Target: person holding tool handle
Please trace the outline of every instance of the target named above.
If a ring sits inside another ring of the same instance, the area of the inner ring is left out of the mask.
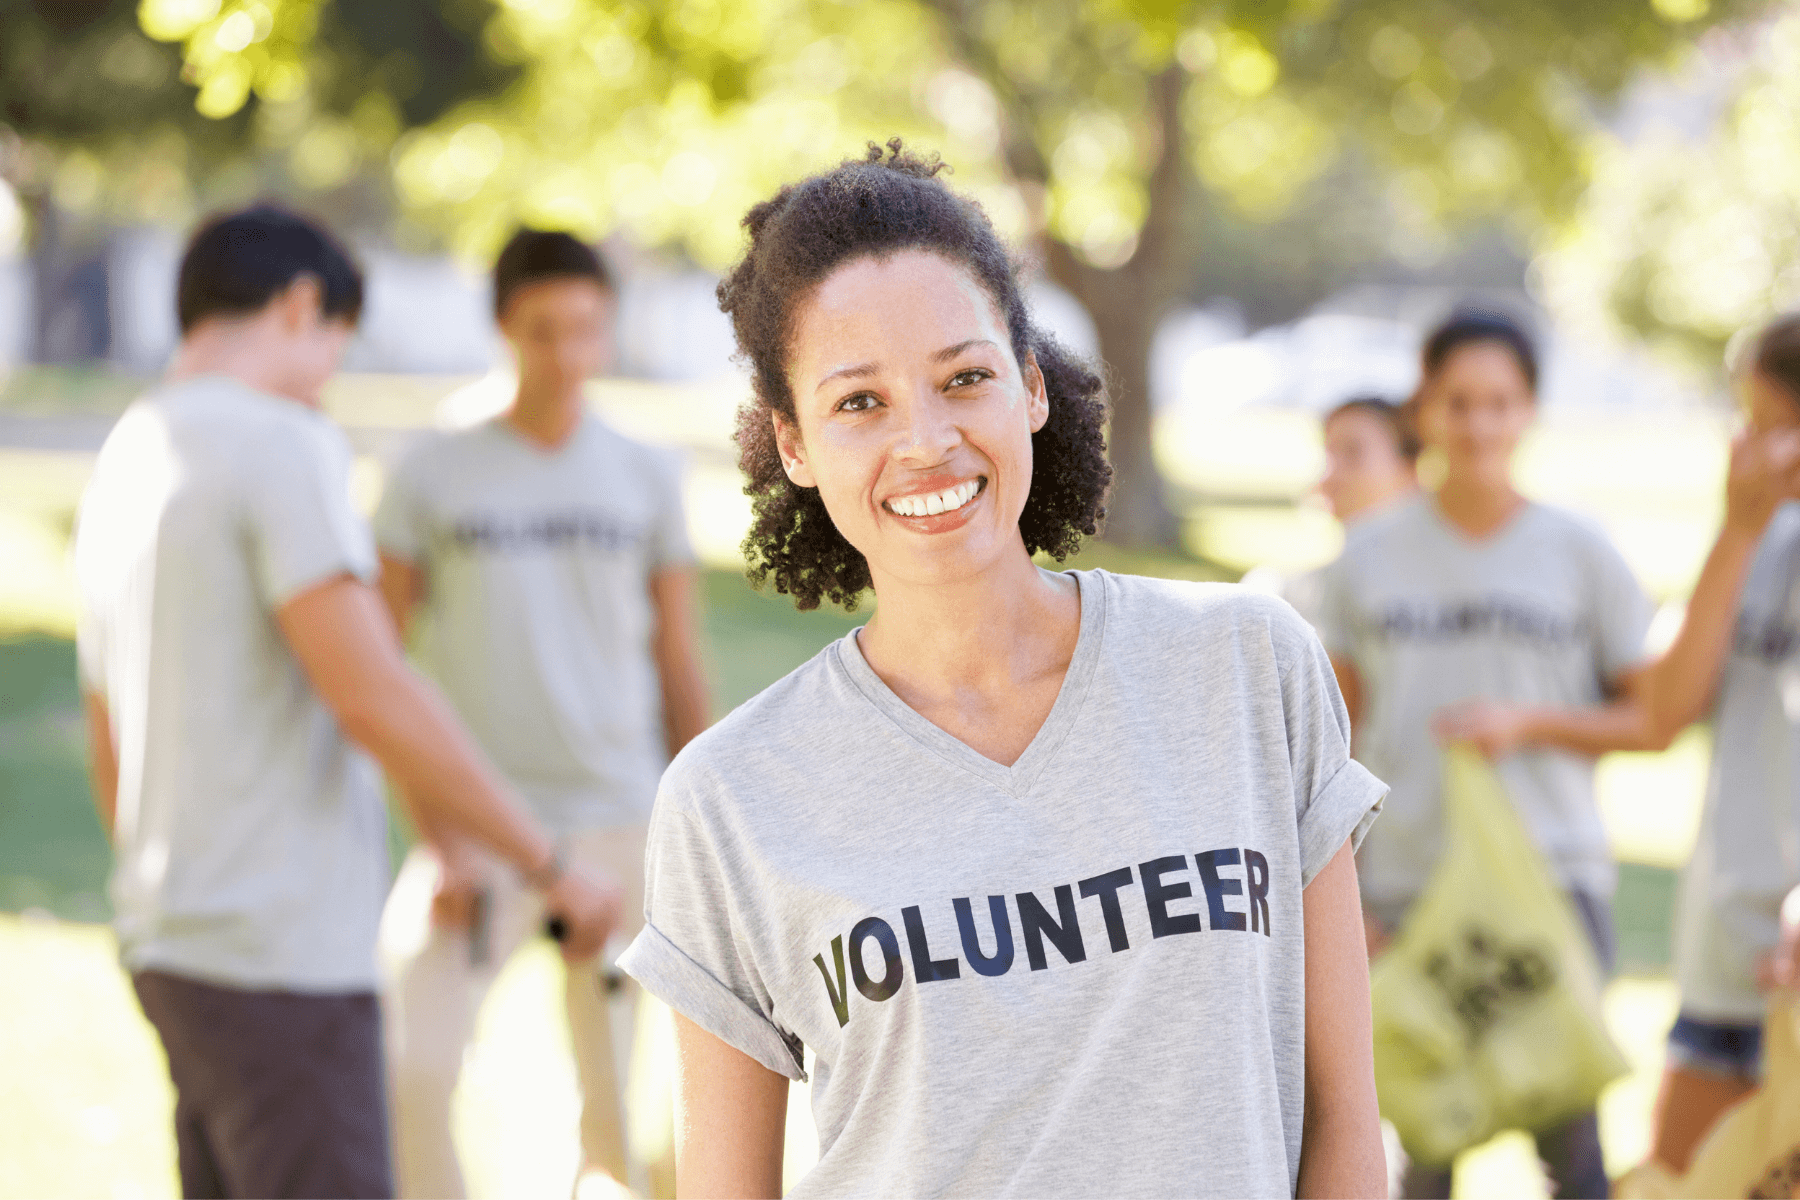
[[[594,249],[565,232],[521,230],[502,248],[494,272],[494,314],[518,367],[513,402],[495,418],[424,438],[397,463],[376,515],[383,590],[397,626],[411,634],[418,660],[571,857],[620,879],[630,896],[618,933],[628,939],[640,924],[645,820],[664,764],[707,723],[706,687],[698,666],[693,598],[695,575],[674,457],[623,437],[585,407],[583,388],[609,362],[617,297],[609,269]],[[391,1054],[397,1175],[401,1196],[459,1197],[464,1186],[451,1136],[450,1100],[481,1002],[502,966],[535,932],[571,934],[464,837],[431,829],[402,869],[383,924],[386,1016],[395,1032]],[[634,999],[622,976],[584,964],[568,971],[565,998],[583,1098],[581,1128],[585,1177],[601,1171],[622,1185],[629,1176],[609,996]]]
[[[111,888],[122,960],[166,1052],[176,1092],[175,1130],[182,1189],[188,1197],[384,1197],[392,1195],[374,948],[388,872],[385,809],[371,754],[404,788],[424,822],[483,845],[564,921],[570,958],[591,956],[619,921],[620,889],[572,868],[451,715],[438,692],[408,668],[374,587],[376,560],[367,526],[349,502],[349,443],[317,407],[361,311],[362,278],[349,256],[323,228],[276,208],[258,207],[208,220],[192,238],[179,269],[177,307],[183,338],[166,380],[130,405],[104,443],[81,508],[74,558],[81,603],[78,648],[95,796],[116,856]]]

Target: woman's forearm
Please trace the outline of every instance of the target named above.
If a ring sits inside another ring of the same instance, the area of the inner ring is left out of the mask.
[[[1353,850],[1347,840],[1303,892],[1305,955],[1305,1108],[1298,1187],[1299,1197],[1386,1197],[1387,1177],[1373,1072],[1372,1025],[1368,968]]]
[[[679,1197],[773,1199],[781,1195],[789,1082],[676,1012],[676,1072],[675,1109],[676,1191]]]
[[[1740,592],[1755,553],[1758,537],[1754,532],[1727,524],[1713,545],[1690,599],[1682,627],[1670,649],[1649,669],[1646,690],[1647,716],[1652,738],[1666,744],[1683,728],[1703,715],[1710,705],[1729,650]]]

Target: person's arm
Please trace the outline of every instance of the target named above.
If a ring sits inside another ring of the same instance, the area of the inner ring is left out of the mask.
[[[1664,746],[1711,707],[1729,650],[1741,591],[1765,528],[1780,504],[1800,492],[1800,444],[1790,432],[1759,436],[1743,434],[1733,441],[1726,491],[1726,517],[1691,595],[1681,629],[1671,647],[1653,667],[1647,682],[1646,706],[1650,741]]]
[[[417,565],[408,560],[384,551],[380,553],[380,570],[378,587],[400,640],[404,643],[413,611],[425,596],[425,574]]]
[[[1305,965],[1305,1083],[1303,1133],[1297,1193],[1299,1197],[1385,1198],[1388,1184],[1374,1078],[1368,960],[1363,944],[1360,900],[1352,846],[1347,840],[1303,892]]]
[[[86,723],[89,766],[93,797],[100,823],[109,841],[113,838],[116,818],[118,767],[107,700],[97,692],[84,688],[82,694]]]
[[[675,1128],[676,1192],[678,1197],[775,1199],[781,1195],[789,1079],[767,1068],[676,1012],[675,1017]]]
[[[600,949],[617,918],[620,896],[617,885],[598,886],[576,869],[557,870],[559,859],[551,839],[515,802],[438,693],[406,664],[391,621],[376,590],[346,574],[306,588],[275,611],[279,629],[312,685],[347,737],[367,749],[433,822],[440,822],[480,841],[541,886],[548,910],[565,918],[569,932],[562,949],[571,960],[589,957]]]
[[[1480,699],[1449,706],[1434,714],[1431,728],[1441,743],[1468,741],[1492,761],[1524,748],[1555,748],[1594,757],[1613,751],[1666,749],[1667,740],[1658,745],[1652,735],[1646,699],[1647,678],[1652,668],[1648,665],[1627,671],[1614,682],[1615,699],[1602,704],[1574,707],[1515,705]]]
[[[670,758],[708,726],[708,690],[699,659],[695,596],[696,573],[690,566],[658,570],[651,576],[649,586],[654,612],[652,651],[660,679],[666,747]]]

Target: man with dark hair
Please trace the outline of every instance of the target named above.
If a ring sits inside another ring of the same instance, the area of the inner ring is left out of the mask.
[[[616,293],[597,252],[566,233],[521,231],[499,254],[494,281],[497,321],[516,358],[517,387],[505,412],[467,428],[433,436],[410,452],[393,472],[375,520],[384,592],[400,629],[420,617],[419,658],[535,813],[568,844],[573,858],[619,877],[629,897],[618,932],[628,937],[639,925],[646,820],[665,762],[708,723],[705,688],[697,663],[692,596],[695,576],[674,460],[615,432],[585,407],[583,385],[609,362]],[[506,961],[539,924],[539,905],[455,831],[433,831],[402,869],[381,929],[392,1059],[397,1182],[402,1196],[444,1197],[464,1194],[450,1128],[450,1099],[482,998]],[[627,1169],[608,1005],[591,970],[570,970],[566,998],[583,1097],[582,1143],[586,1167],[624,1183]],[[636,986],[612,975],[628,1004]]]
[[[176,1132],[183,1191],[189,1197],[380,1197],[391,1193],[373,946],[388,878],[385,815],[378,776],[359,744],[403,784],[423,819],[478,841],[511,866],[568,925],[568,953],[591,956],[617,919],[619,890],[574,868],[515,800],[430,686],[408,669],[372,581],[377,563],[367,526],[349,504],[349,444],[317,407],[361,310],[361,273],[324,229],[277,209],[260,207],[208,221],[191,240],[179,274],[180,347],[165,382],[132,404],[106,440],[82,504],[75,556],[82,606],[78,643],[96,801],[117,857],[111,887],[122,959],[165,1048],[177,1093]]]

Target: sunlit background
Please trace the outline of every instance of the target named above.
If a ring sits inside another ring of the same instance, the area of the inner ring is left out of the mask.
[[[739,249],[742,211],[783,182],[894,136],[939,154],[1020,251],[1041,321],[1110,370],[1119,481],[1109,536],[1083,562],[1224,580],[1260,564],[1291,572],[1330,560],[1341,536],[1310,491],[1323,465],[1316,415],[1351,394],[1408,395],[1421,330],[1462,300],[1506,307],[1530,319],[1548,348],[1542,418],[1520,462],[1526,490],[1601,519],[1674,623],[1715,527],[1729,407],[1719,363],[1734,333],[1800,298],[1800,6],[1727,0],[1520,0],[1490,5],[1412,0],[855,0],[141,0],[0,0],[0,1064],[0,1196],[172,1196],[175,1187],[163,1064],[113,959],[103,885],[108,862],[82,777],[67,550],[76,500],[109,424],[174,347],[173,278],[184,229],[202,212],[272,195],[326,218],[349,237],[370,273],[367,316],[328,405],[357,445],[359,499],[372,505],[389,459],[414,429],[505,402],[507,364],[488,317],[487,259],[519,222],[569,229],[602,242],[623,281],[617,377],[595,383],[594,402],[628,433],[688,450],[693,535],[705,558],[711,669],[720,712],[788,670],[845,627],[842,614],[801,615],[741,583],[736,549],[748,513],[731,460],[730,417],[745,388],[711,290]],[[1673,873],[1692,845],[1707,738],[1698,730],[1662,756],[1615,756],[1603,765],[1603,802],[1624,869],[1619,901],[1626,974],[1608,993],[1609,1019],[1637,1069],[1602,1105],[1609,1164],[1620,1172],[1644,1154],[1649,1097],[1674,1001],[1666,970]],[[547,952],[516,962],[491,1009],[458,1102],[473,1184],[482,1196],[556,1194],[574,1172],[575,1089],[564,1037],[549,1017],[558,967]],[[1542,1185],[1516,1136],[1472,1154],[1458,1183],[1463,1195],[1520,1195]],[[793,1165],[812,1154],[800,1103]]]

